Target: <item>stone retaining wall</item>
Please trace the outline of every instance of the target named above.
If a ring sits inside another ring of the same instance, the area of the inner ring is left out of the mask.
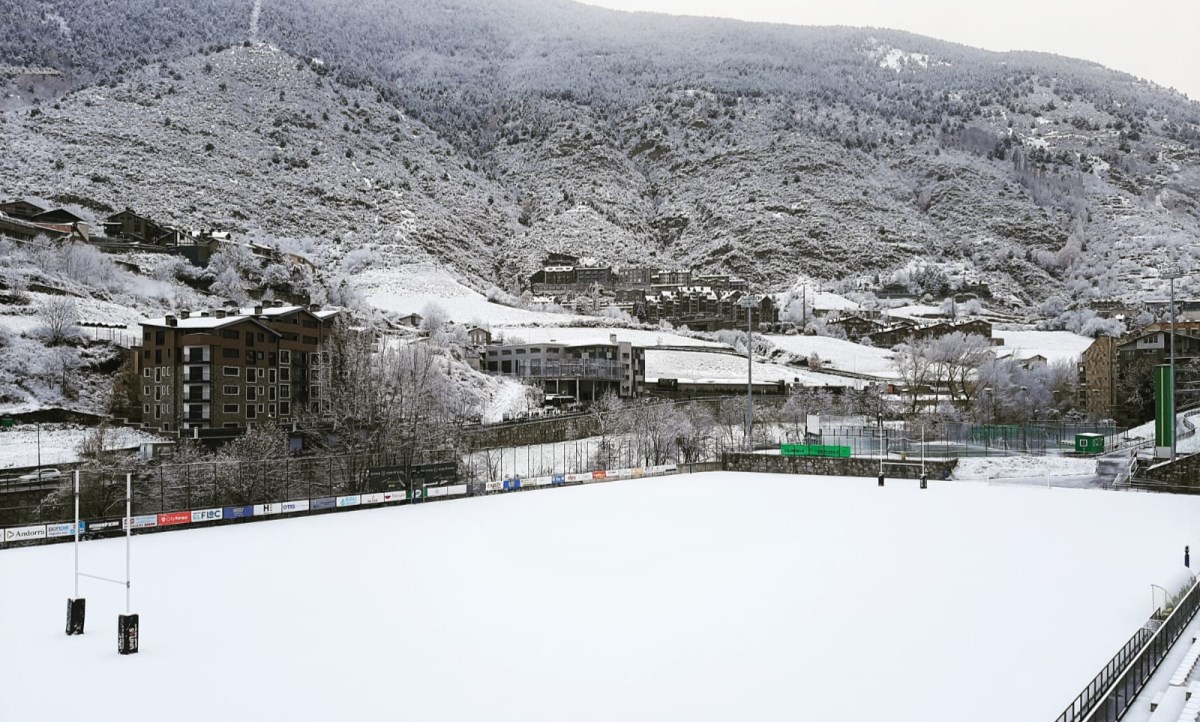
[[[722,470],[765,473],[876,477],[879,473],[879,459],[863,458],[788,457],[772,454],[728,453],[722,455]],[[920,461],[906,461],[903,466],[896,462],[885,462],[883,472],[886,478],[901,478],[918,479],[921,474]],[[925,465],[929,479],[944,479],[949,477],[957,464],[957,460],[928,460]]]

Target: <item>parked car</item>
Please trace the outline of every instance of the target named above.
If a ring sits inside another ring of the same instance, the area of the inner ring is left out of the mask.
[[[26,474],[16,477],[15,481],[26,483],[52,481],[60,479],[62,475],[59,470],[52,468],[43,468]]]

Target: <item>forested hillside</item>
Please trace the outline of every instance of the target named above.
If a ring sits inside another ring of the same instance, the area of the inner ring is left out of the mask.
[[[779,26],[619,13],[557,0],[420,0],[409,2],[119,0],[0,2],[0,65],[51,65],[79,90],[63,98],[37,98],[37,84],[11,78],[0,130],[8,141],[0,191],[50,196],[64,191],[106,207],[129,202],[182,223],[213,219],[238,231],[318,239],[342,253],[375,245],[383,258],[430,254],[483,285],[527,271],[545,248],[590,253],[612,261],[691,264],[781,286],[802,273],[822,280],[887,272],[917,258],[960,260],[1015,305],[1059,293],[1081,298],[1154,292],[1143,267],[1173,247],[1188,260],[1200,227],[1200,103],[1090,63],[1037,54],[997,54],[893,31]]]

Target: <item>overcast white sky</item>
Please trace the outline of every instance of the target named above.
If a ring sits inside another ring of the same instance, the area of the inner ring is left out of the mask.
[[[1156,0],[1151,2],[1123,0],[893,0],[791,0],[583,0],[589,4],[618,9],[735,18],[744,20],[809,25],[843,25],[893,28],[991,50],[1035,50],[1091,60],[1183,92],[1194,100],[1200,100],[1200,0]]]

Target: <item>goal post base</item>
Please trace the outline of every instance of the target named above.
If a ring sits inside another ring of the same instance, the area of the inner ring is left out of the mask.
[[[83,635],[85,623],[86,598],[69,599],[67,604],[66,625],[65,631],[67,635]]]
[[[139,645],[139,614],[118,615],[118,652],[122,655],[137,654]]]

